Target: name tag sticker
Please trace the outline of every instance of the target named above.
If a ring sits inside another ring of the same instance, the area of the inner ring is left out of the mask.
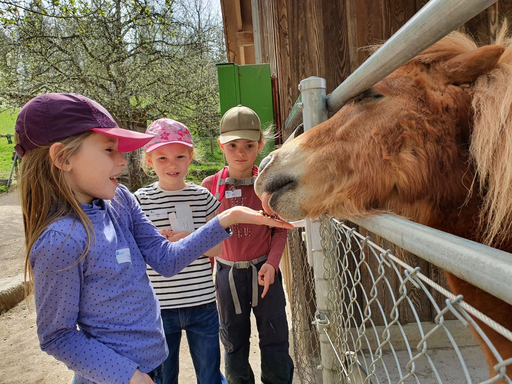
[[[116,251],[116,257],[117,261],[119,264],[124,263],[131,263],[131,259],[130,250],[129,248],[125,248],[117,250]]]
[[[228,190],[226,190],[225,195],[226,198],[232,198],[241,197],[242,195],[242,190],[240,189],[236,189],[232,191]]]
[[[157,210],[150,210],[149,213],[149,217],[151,220],[155,220],[166,219],[167,217],[167,209],[159,209]]]

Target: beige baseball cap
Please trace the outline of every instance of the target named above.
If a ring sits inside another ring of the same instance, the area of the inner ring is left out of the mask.
[[[219,140],[221,144],[225,144],[231,141],[242,139],[254,141],[259,141],[261,137],[260,120],[257,114],[251,109],[241,105],[239,105],[228,110],[223,116],[220,123],[220,133]]]

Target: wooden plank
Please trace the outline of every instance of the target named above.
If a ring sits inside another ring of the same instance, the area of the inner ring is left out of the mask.
[[[268,41],[269,22],[274,17],[266,17],[263,15],[272,15],[272,12],[265,11],[265,7],[268,7],[270,0],[262,0],[258,2],[259,11],[258,11],[260,30],[261,57],[261,63],[270,63],[269,58],[269,50],[271,46]]]
[[[241,7],[241,1],[243,0],[234,0],[234,6],[236,25],[236,29],[237,31],[241,31],[243,28],[243,23]]]
[[[355,22],[341,23],[338,20],[350,20],[349,10],[346,3],[351,1],[343,1],[333,2],[328,0],[324,0],[323,3],[322,27],[323,33],[322,37],[325,48],[322,55],[324,65],[319,68],[320,76],[326,78],[327,93],[329,93],[337,87],[352,71],[352,65],[355,65],[357,56],[357,48],[354,46],[350,47],[349,38],[349,28],[351,28],[352,38],[352,44],[356,44]],[[353,64],[350,60],[354,60]]]
[[[382,43],[386,38],[383,29],[383,21],[382,16],[384,12],[384,0],[358,0],[356,8],[357,31],[358,39],[358,47],[360,48]],[[363,63],[370,55],[369,51],[365,49],[359,49],[359,64]]]
[[[251,33],[253,29],[252,16],[251,4],[251,0],[239,0],[241,9],[240,9],[242,20],[242,28],[238,30],[238,32],[243,31],[251,31]],[[244,64],[255,64],[255,54],[254,45],[244,45],[243,50]]]
[[[418,12],[427,2],[428,4],[428,0],[416,0],[415,2],[416,8],[416,12]]]
[[[306,2],[307,6],[306,10],[309,21],[307,24],[307,29],[309,36],[308,41],[306,46],[309,53],[309,60],[308,58],[304,61],[306,64],[302,78],[306,78],[312,76],[316,76],[326,78],[327,74],[326,67],[326,63],[323,58],[326,51],[324,43],[329,41],[330,36],[325,36],[324,33],[323,2],[326,0],[311,0]]]
[[[496,36],[496,32],[498,28],[499,20],[499,4],[496,3],[483,12],[468,21],[461,30],[472,35],[479,44],[490,44]]]
[[[347,44],[346,49],[348,50],[349,60],[349,74],[356,70],[359,65],[358,52],[357,19],[356,4],[356,0],[345,0],[346,15],[347,37]],[[344,76],[342,81],[349,75]],[[341,81],[338,83],[341,84]]]
[[[237,16],[235,11],[234,2],[238,2],[240,0],[221,0],[221,6],[223,19],[224,31],[224,36],[226,44],[226,53],[228,62],[232,62],[237,63],[238,57],[238,48],[236,44],[235,34],[237,30]]]
[[[252,46],[254,45],[254,39],[253,32],[251,31],[241,31],[235,33],[236,42],[239,47]]]
[[[397,0],[393,1],[386,1],[384,5],[384,31],[384,35],[386,40],[399,30],[417,11],[416,4],[408,0]]]
[[[292,0],[275,1],[275,7],[277,16],[276,35],[276,39],[278,47],[278,65],[280,88],[279,96],[280,100],[281,123],[284,124],[284,120],[288,115],[298,95],[297,83],[295,79],[298,75],[296,70],[295,60],[295,49],[292,53],[292,46],[295,42],[296,35],[290,31],[290,18],[294,18],[293,11],[295,7]]]

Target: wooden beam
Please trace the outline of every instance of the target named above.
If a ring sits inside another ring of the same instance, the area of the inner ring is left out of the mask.
[[[235,34],[237,46],[241,47],[250,46],[254,45],[254,39],[253,32],[251,31],[240,31],[242,32],[238,32]]]
[[[236,17],[236,23],[237,31],[242,31],[243,27],[243,22],[241,9],[241,5],[240,1],[242,0],[234,0],[235,11]]]

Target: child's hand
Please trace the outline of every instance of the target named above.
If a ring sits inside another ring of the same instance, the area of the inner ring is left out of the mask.
[[[223,212],[218,215],[219,221],[222,227],[226,228],[234,224],[241,223],[248,224],[265,225],[273,227],[279,227],[289,229],[294,229],[293,225],[282,220],[265,215],[263,211],[256,211],[247,207],[241,206],[236,206]]]
[[[184,231],[177,231],[165,230],[165,229],[160,231],[162,235],[166,237],[170,242],[175,242],[189,235],[191,233]]]
[[[270,285],[274,283],[274,280],[276,272],[274,268],[271,264],[267,263],[263,264],[258,273],[258,281],[259,285],[264,286],[263,292],[262,293],[261,298],[264,298],[266,294],[268,291]]]
[[[154,384],[153,380],[151,379],[149,375],[146,374],[141,372],[137,369],[131,378],[128,384]]]

